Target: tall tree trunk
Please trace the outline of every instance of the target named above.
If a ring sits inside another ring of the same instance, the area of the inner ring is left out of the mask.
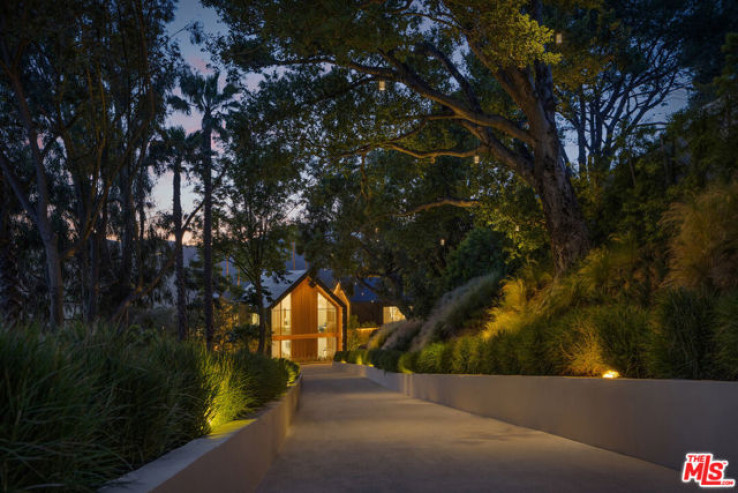
[[[88,240],[89,250],[89,257],[88,284],[86,305],[86,325],[91,326],[94,324],[98,317],[99,282],[100,274],[100,244],[101,242],[100,233],[98,229],[100,221],[98,221],[98,226]]]
[[[552,255],[557,275],[561,274],[587,253],[589,249],[589,240],[587,228],[568,175],[555,118],[556,105],[550,66],[536,63],[536,81],[535,110],[531,111],[531,128],[536,138],[536,144],[534,148],[534,169],[531,183],[539,197],[550,237]]]
[[[145,199],[144,178],[146,171],[146,167],[141,167],[137,174],[136,185],[136,193],[135,202],[137,218],[136,226],[137,230],[136,253],[136,267],[137,273],[135,287],[134,289],[138,290],[145,285],[145,274],[144,257],[146,220],[145,209]]]
[[[10,73],[6,71],[5,75],[9,76],[18,107],[20,117],[27,134],[36,176],[36,207],[32,205],[27,194],[23,191],[19,180],[13,177],[10,165],[4,158],[0,161],[3,171],[20,203],[29,215],[34,223],[42,240],[46,257],[46,276],[50,300],[50,325],[53,330],[62,325],[64,319],[63,312],[64,289],[61,266],[61,260],[58,250],[58,235],[54,233],[49,214],[49,190],[43,154],[39,146],[39,134],[31,116],[20,75],[17,71]],[[3,58],[7,67],[16,67],[19,65],[9,60],[7,46],[3,44]]]
[[[64,318],[64,290],[60,255],[58,249],[58,235],[51,232],[50,224],[42,228],[41,235],[46,258],[46,277],[50,300],[50,321],[52,329],[58,328],[63,324]]]
[[[22,303],[20,293],[18,289],[19,281],[14,249],[11,237],[11,227],[10,223],[11,211],[11,197],[12,191],[3,180],[0,185],[3,195],[0,204],[0,319],[10,323],[18,321],[22,314]],[[4,178],[0,173],[0,181]]]
[[[587,253],[589,249],[589,242],[587,229],[576,198],[573,187],[567,175],[565,166],[559,156],[559,144],[558,137],[554,128],[547,141],[539,144],[536,154],[536,163],[534,188],[539,196],[551,242],[551,249],[556,271],[559,275],[564,272],[573,264]]]
[[[209,123],[204,126],[202,139],[203,161],[204,209],[203,233],[204,270],[203,274],[204,286],[204,310],[206,343],[208,350],[212,349],[214,333],[213,320],[213,291],[212,268],[212,172],[211,140],[212,130]],[[202,119],[206,122],[211,121],[211,115],[207,114]]]
[[[259,335],[257,351],[260,354],[267,354],[266,339],[266,320],[263,299],[263,291],[260,280],[255,285],[257,304],[259,319]]]
[[[176,271],[175,275],[177,318],[178,336],[180,341],[188,338],[188,324],[186,306],[185,274],[184,272],[183,249],[182,212],[181,201],[181,168],[182,160],[177,157],[174,166],[173,189],[173,213],[175,236],[176,261],[175,266]]]
[[[121,179],[121,186],[123,195],[122,200],[123,231],[121,245],[121,269],[119,281],[120,291],[119,290],[120,299],[115,302],[119,302],[129,296],[133,287],[133,265],[134,245],[136,234],[135,205],[134,201],[130,163],[124,167]]]
[[[555,122],[554,105],[544,105],[540,114],[544,116],[537,123],[539,138],[534,150],[535,161],[533,175],[533,187],[539,196],[551,242],[551,251],[557,274],[561,274],[589,251],[589,236],[576,195],[568,175],[565,162],[561,155],[561,144]],[[553,100],[553,90],[548,96]]]

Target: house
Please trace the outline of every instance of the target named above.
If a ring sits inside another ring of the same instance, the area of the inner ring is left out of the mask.
[[[262,276],[263,300],[268,337],[271,337],[271,356],[299,360],[331,359],[336,351],[346,349],[348,340],[347,332],[350,317],[356,314],[361,326],[375,328],[389,322],[404,319],[398,308],[383,302],[375,292],[369,288],[380,281],[376,277],[351,286],[349,290],[353,294],[349,297],[343,287],[351,281],[335,279],[331,270],[311,271],[309,263],[293,250],[285,265],[286,270],[284,276]],[[227,258],[217,264],[219,274],[246,290],[241,303],[253,296],[253,290],[237,269]],[[239,317],[242,322],[257,324],[258,318],[253,307],[242,306]],[[190,262],[198,255],[193,247],[185,247],[185,264],[189,266]]]
[[[312,275],[306,270],[294,270],[281,277],[264,277],[262,283],[265,292],[263,301],[265,308],[267,326],[271,333],[272,346],[271,351],[272,356],[300,360],[331,359],[336,351],[345,349],[347,339],[348,301],[338,282],[326,282],[329,275],[324,270],[322,275]]]
[[[390,305],[383,301],[376,293],[378,284],[382,281],[378,278],[373,277],[362,280],[364,281],[360,283],[358,282],[353,285],[352,293],[349,298],[350,312],[349,316],[354,316],[360,327],[378,327],[384,324],[406,319],[397,306]]]

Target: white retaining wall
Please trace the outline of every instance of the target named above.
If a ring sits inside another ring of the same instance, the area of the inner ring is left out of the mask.
[[[299,398],[302,382],[301,377],[279,401],[267,405],[255,420],[236,421],[225,425],[212,434],[195,440],[124,476],[111,485],[99,490],[104,493],[154,492],[158,493],[219,492],[253,492],[268,470],[282,445],[299,402]]]
[[[335,367],[367,378],[389,389],[413,397],[554,434],[588,444],[639,458],[675,469],[681,469],[687,452],[713,452],[715,456],[738,466],[738,382],[670,380],[584,378],[551,376],[451,375],[439,374],[406,374],[386,372],[372,367],[334,362]]]

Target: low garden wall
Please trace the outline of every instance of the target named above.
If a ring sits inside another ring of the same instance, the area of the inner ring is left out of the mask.
[[[270,467],[284,441],[294,414],[297,410],[302,382],[301,376],[279,401],[268,404],[254,420],[235,421],[224,425],[208,436],[197,439],[120,478],[114,484],[101,489],[101,493],[129,493],[133,492],[180,493],[209,491],[226,492],[245,492],[254,491]]]
[[[584,443],[636,457],[675,469],[681,469],[687,452],[711,452],[718,458],[738,465],[738,382],[630,379],[613,379],[549,376],[462,375],[393,373],[367,366],[335,362],[334,367],[365,377],[389,389],[413,397],[554,434]]]

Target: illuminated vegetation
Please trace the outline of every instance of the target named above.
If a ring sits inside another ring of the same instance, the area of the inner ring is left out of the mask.
[[[133,330],[121,335],[103,328],[90,335],[82,329],[69,328],[54,336],[45,335],[30,327],[23,331],[0,329],[0,474],[2,491],[15,491],[43,484],[53,484],[63,491],[94,491],[105,482],[209,431],[222,423],[247,417],[265,403],[280,396],[298,374],[294,363],[243,352],[220,354],[207,352],[201,345],[181,342],[150,332]]]

